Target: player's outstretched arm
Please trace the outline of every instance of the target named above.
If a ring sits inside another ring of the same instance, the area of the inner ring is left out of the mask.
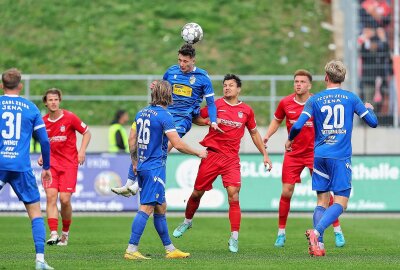
[[[365,107],[366,107],[368,111],[369,112],[365,114],[361,116],[360,117],[365,121],[363,122],[367,123],[370,127],[375,128],[378,126],[378,120],[373,110],[375,110],[374,109],[373,105],[369,103],[365,103]]]
[[[83,135],[80,149],[78,152],[78,161],[80,165],[83,165],[84,161],[85,163],[86,154],[86,150],[91,138],[91,134],[89,130],[87,130]]]
[[[271,122],[265,135],[263,139],[264,144],[266,145],[269,139],[279,128],[279,127],[283,120],[278,120],[274,118]]]
[[[261,136],[257,129],[257,128],[254,129],[249,131],[253,142],[254,144],[262,155],[263,155],[264,158],[263,163],[264,161],[264,165],[267,169],[269,172],[272,168],[272,163],[269,157],[264,144]]]
[[[167,132],[166,135],[174,148],[183,153],[199,156],[197,157],[202,158],[206,158],[207,156],[207,151],[205,150],[196,150],[192,148],[188,145],[181,139],[176,131],[170,131],[172,132]]]

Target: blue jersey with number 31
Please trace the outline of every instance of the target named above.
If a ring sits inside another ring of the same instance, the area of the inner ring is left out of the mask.
[[[14,171],[19,172],[25,172],[31,169],[29,152],[30,148],[30,141],[33,132],[41,128],[45,128],[40,112],[34,103],[21,97],[12,95],[0,96],[1,109],[0,110],[1,119],[0,124],[0,130],[1,134],[0,139],[0,170]]]
[[[312,96],[307,102],[302,113],[314,118],[315,140],[314,153],[315,157],[321,157],[339,159],[351,157],[352,151],[351,139],[353,126],[353,118],[355,113],[362,118],[367,115],[369,111],[362,102],[358,96],[351,92],[338,88],[329,88]]]
[[[160,106],[154,106],[150,105],[138,112],[135,119],[136,124],[137,140],[138,160],[137,171],[145,170],[149,170],[164,166],[166,165],[168,146],[168,139],[165,133],[176,131],[172,115],[167,110]]]

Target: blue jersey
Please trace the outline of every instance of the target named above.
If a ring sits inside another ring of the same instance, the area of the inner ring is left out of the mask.
[[[6,95],[0,96],[1,108],[0,112],[1,116],[0,127],[1,134],[0,141],[0,170],[20,172],[25,172],[31,170],[29,151],[32,134],[35,131],[41,130],[40,136],[45,136],[48,141],[44,123],[40,112],[34,103],[16,95]]]
[[[352,151],[351,138],[352,134],[354,113],[365,120],[370,126],[377,127],[377,120],[372,110],[367,109],[358,96],[351,92],[338,88],[329,88],[311,97],[307,102],[301,116],[292,129],[288,139],[292,139],[296,129],[301,126],[305,119],[313,117],[315,132],[314,156],[318,157],[338,159],[343,159],[351,157]]]
[[[168,150],[168,139],[165,133],[176,131],[174,124],[172,115],[167,110],[160,106],[151,106],[151,105],[144,108],[137,113],[135,120],[136,123],[137,139],[138,163],[137,168],[138,171],[145,170],[149,170],[164,166],[166,165],[167,154]]]
[[[173,65],[164,73],[163,79],[168,81],[172,85],[173,91],[172,96],[173,100],[173,104],[168,107],[168,109],[174,117],[176,116],[188,118],[191,122],[192,118],[198,115],[200,110],[200,105],[204,97],[206,98],[210,98],[210,101],[207,99],[207,104],[214,103],[214,92],[211,81],[206,71],[197,67],[195,67],[193,71],[187,73],[183,73],[180,69],[178,65]],[[216,109],[215,111],[215,120],[212,112],[210,115],[210,119],[212,122],[216,122]]]

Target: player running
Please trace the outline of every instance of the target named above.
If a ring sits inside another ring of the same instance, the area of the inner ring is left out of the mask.
[[[207,147],[208,155],[206,159],[202,159],[194,186],[194,189],[187,203],[184,222],[175,229],[173,233],[173,237],[181,237],[186,231],[192,227],[192,220],[196,211],[199,207],[200,201],[205,192],[212,189],[212,185],[218,175],[221,175],[223,184],[227,191],[229,204],[229,218],[231,226],[231,236],[228,242],[229,250],[234,253],[238,252],[238,240],[241,218],[241,212],[239,202],[239,194],[241,186],[241,177],[239,151],[241,138],[243,137],[245,128],[247,128],[255,145],[263,156],[263,164],[271,170],[272,164],[269,158],[260,135],[257,129],[254,113],[251,107],[239,100],[239,96],[241,89],[241,81],[239,77],[233,74],[228,74],[224,77],[223,84],[223,92],[224,96],[216,101],[218,113],[218,121],[223,133],[210,128],[209,132],[200,144]],[[204,107],[200,114],[202,118],[207,118],[210,112]],[[208,119],[198,119],[198,121],[203,121],[203,124],[210,124]]]
[[[359,97],[351,92],[341,89],[341,84],[345,79],[346,69],[341,61],[329,61],[325,67],[325,80],[327,88],[312,97],[308,100],[302,113],[290,131],[285,147],[286,151],[293,151],[293,140],[312,116],[315,130],[314,164],[312,178],[312,187],[317,193],[318,202],[314,212],[313,219],[314,229],[306,230],[306,236],[309,242],[309,255],[314,256],[325,256],[323,237],[324,232],[342,213],[346,209],[351,190],[351,157],[352,153],[351,138],[353,126],[353,117],[355,113],[371,127],[375,128],[378,124],[372,105],[368,103],[363,104]],[[334,192],[334,203],[329,207],[330,190]]]
[[[191,129],[192,124],[192,120],[199,116],[200,106],[204,96],[206,100],[212,128],[218,130],[218,126],[216,122],[216,109],[214,101],[214,92],[211,81],[208,75],[207,71],[195,66],[196,58],[196,52],[194,47],[189,44],[185,44],[178,50],[178,65],[171,66],[164,74],[163,79],[168,81],[172,86],[173,90],[172,95],[173,103],[168,106],[168,111],[172,114],[177,132],[181,138]],[[128,179],[124,186],[111,189],[114,193],[128,197],[137,193],[138,187],[130,170],[128,174]],[[173,147],[170,143],[168,150]],[[153,82],[150,88],[153,88],[154,82]]]
[[[300,175],[304,168],[308,167],[312,175],[314,155],[314,128],[312,118],[306,122],[305,127],[296,138],[293,144],[291,152],[285,152],[282,170],[282,191],[279,206],[279,222],[278,234],[275,243],[275,247],[283,247],[286,240],[286,226],[287,220],[290,210],[290,204],[296,183],[301,183]],[[286,118],[286,125],[288,133],[293,125],[297,120],[303,110],[305,104],[311,95],[310,91],[312,86],[312,76],[310,72],[301,69],[294,72],[294,93],[282,99],[278,106],[263,141],[266,145],[269,139],[278,129],[284,118]],[[345,243],[345,239],[338,219],[333,224],[335,239],[335,243],[337,247],[343,247]],[[330,204],[334,203],[331,195]]]
[[[70,223],[72,222],[72,216],[71,195],[75,192],[77,180],[78,166],[84,163],[86,154],[86,150],[90,140],[91,134],[87,125],[71,112],[60,108],[60,103],[62,99],[62,95],[61,90],[54,88],[47,90],[42,99],[49,112],[43,118],[50,141],[51,147],[51,169],[53,177],[52,183],[45,187],[47,202],[46,208],[48,225],[50,230],[50,238],[47,242],[48,245],[54,245],[65,246],[68,244]],[[57,206],[58,195],[61,203],[62,231],[61,238],[58,233],[58,220],[59,212]],[[76,142],[76,131],[83,135],[79,151],[77,151]],[[38,161],[41,166],[42,162],[41,156]]]
[[[35,177],[33,173],[29,154],[30,150],[30,142],[33,132],[40,143],[43,160],[42,173],[41,175],[43,187],[51,184],[52,178],[50,170],[50,145],[43,121],[39,109],[33,103],[19,96],[23,86],[21,82],[21,72],[14,68],[5,71],[2,75],[2,83],[1,87],[4,91],[4,95],[0,97],[1,108],[0,112],[1,116],[0,127],[1,132],[0,141],[0,191],[6,183],[10,184],[13,190],[18,197],[24,204],[31,222],[32,233],[36,254],[36,269],[53,269],[44,259],[44,254],[45,238],[46,234],[44,220],[41,213],[40,202],[40,196]]]
[[[141,189],[140,198],[140,207],[133,221],[131,229],[131,235],[128,247],[123,258],[131,260],[138,260],[151,259],[141,254],[138,250],[139,242],[145,228],[149,216],[154,212],[154,225],[165,248],[166,252],[166,258],[172,259],[189,257],[190,253],[183,252],[175,248],[170,239],[168,229],[166,218],[166,204],[165,195],[166,173],[166,162],[168,150],[168,140],[179,151],[188,154],[195,155],[201,158],[205,158],[207,154],[206,150],[199,151],[193,149],[183,142],[176,131],[172,116],[166,109],[168,105],[172,103],[172,99],[171,95],[172,89],[170,84],[166,81],[160,81],[155,83],[151,96],[151,104],[137,113],[135,120],[138,132],[133,130],[132,138],[135,138],[131,150],[132,163],[134,171],[137,171],[138,182]]]

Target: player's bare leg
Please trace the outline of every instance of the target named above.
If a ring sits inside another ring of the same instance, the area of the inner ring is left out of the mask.
[[[58,190],[54,188],[47,188],[46,190],[45,188],[46,196],[46,209],[48,225],[50,230],[50,237],[47,241],[48,246],[49,245],[53,245],[57,244],[59,240],[58,231],[58,216],[59,214],[57,206],[58,192]]]
[[[36,256],[35,269],[46,269],[50,270],[55,268],[50,267],[44,259],[45,233],[46,235],[44,221],[42,216],[39,202],[29,204],[24,204],[26,209],[32,225],[32,233],[35,246]]]
[[[340,224],[339,219],[338,219],[334,221],[332,225],[334,230],[335,242],[336,247],[343,247],[345,244],[345,240],[344,235],[341,228]],[[330,207],[333,203],[334,199],[332,195],[333,194],[330,194],[330,198],[329,205]]]
[[[277,238],[274,245],[276,247],[283,247],[285,243],[286,239],[286,232],[285,230],[288,217],[290,210],[290,205],[291,199],[293,195],[295,186],[294,184],[283,183],[282,186],[282,191],[279,206],[279,218],[278,231]]]
[[[71,199],[72,193],[68,192],[60,192],[61,213],[62,221],[63,224],[62,233],[59,243],[56,244],[60,246],[64,246],[68,245],[69,231],[69,227],[72,221],[72,210]]]
[[[194,189],[187,203],[185,213],[185,218],[183,222],[174,230],[173,235],[174,237],[178,238],[182,236],[188,229],[192,228],[192,220],[194,216],[194,215],[198,208],[200,203],[200,201],[205,192],[206,191],[198,190]]]
[[[229,210],[229,217],[231,228],[231,234],[230,238],[228,242],[228,247],[230,251],[234,253],[238,252],[238,240],[241,218],[241,211],[239,201],[239,197],[240,187],[232,186],[228,186],[226,189],[228,194]]]

